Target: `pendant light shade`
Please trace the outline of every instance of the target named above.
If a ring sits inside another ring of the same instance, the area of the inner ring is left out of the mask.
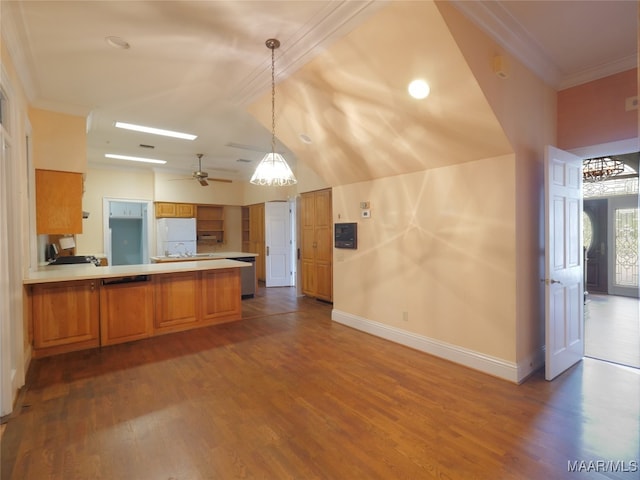
[[[297,180],[283,156],[278,153],[268,153],[261,161],[255,171],[250,181],[253,184],[265,186],[283,186],[295,184]]]
[[[271,153],[267,153],[258,165],[250,180],[250,183],[265,186],[283,186],[295,184],[297,181],[292,171],[284,158],[281,154],[275,152],[275,62],[274,51],[281,45],[278,39],[268,39],[265,43],[267,47],[271,50],[271,68],[272,90],[272,134]]]

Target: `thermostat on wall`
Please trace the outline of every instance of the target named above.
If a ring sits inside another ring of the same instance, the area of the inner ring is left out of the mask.
[[[362,219],[363,218],[370,218],[371,214],[370,209],[363,209],[361,212]]]

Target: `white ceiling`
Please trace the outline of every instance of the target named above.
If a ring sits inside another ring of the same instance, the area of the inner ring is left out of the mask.
[[[192,171],[197,165],[196,153],[204,153],[203,166],[211,176],[246,181],[270,143],[270,132],[247,112],[247,105],[270,90],[270,52],[263,42],[275,36],[283,45],[276,53],[276,80],[286,78],[388,4],[380,1],[199,1],[1,1],[3,35],[34,107],[88,116],[88,164],[125,164],[103,158],[107,152],[167,159],[167,167],[181,173]],[[637,66],[637,1],[608,1],[458,1],[452,3],[548,83],[559,90]],[[198,134],[198,139],[192,142],[121,131],[112,126],[117,120]],[[120,36],[132,46],[128,50],[114,49],[104,39],[108,36]],[[281,149],[294,164],[293,154],[282,145]],[[363,52],[363,61],[377,52]],[[155,149],[141,148],[139,144],[154,145]]]

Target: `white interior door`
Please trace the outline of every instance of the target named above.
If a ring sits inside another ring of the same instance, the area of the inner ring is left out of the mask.
[[[283,286],[291,286],[291,239],[289,206],[288,202],[266,202],[265,207],[266,275],[265,283],[266,287]]]
[[[583,316],[584,300],[582,219],[583,202],[582,197],[582,159],[570,153],[548,146],[545,153],[545,284],[545,379],[551,380],[582,359],[584,354],[584,320]]]

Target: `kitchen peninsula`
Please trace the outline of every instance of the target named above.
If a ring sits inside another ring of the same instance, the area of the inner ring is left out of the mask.
[[[241,319],[241,269],[250,268],[249,263],[226,259],[214,261],[204,260],[104,267],[89,265],[46,266],[27,274],[23,281],[31,308],[30,317],[34,358],[143,339],[149,337]]]

